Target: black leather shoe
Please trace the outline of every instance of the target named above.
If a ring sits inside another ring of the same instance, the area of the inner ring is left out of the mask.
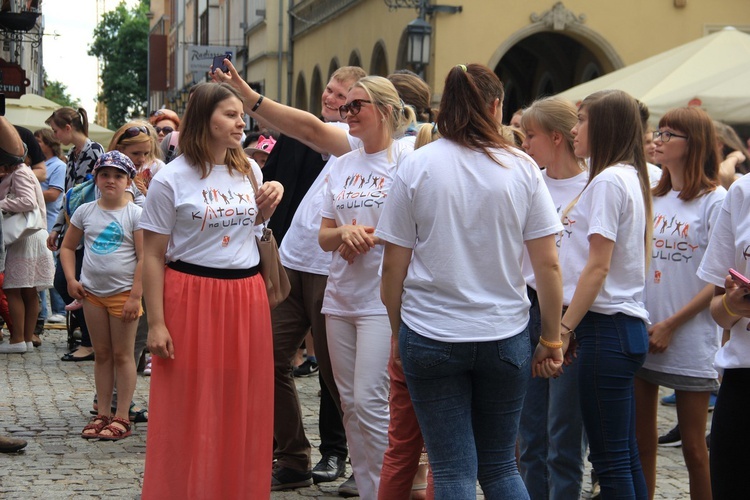
[[[334,481],[345,474],[346,464],[345,460],[334,455],[324,456],[316,465],[312,470],[312,479],[315,484]]]
[[[312,484],[311,476],[309,471],[304,472],[291,469],[289,468],[281,467],[276,469],[272,472],[271,491],[278,491],[299,488],[309,486]]]

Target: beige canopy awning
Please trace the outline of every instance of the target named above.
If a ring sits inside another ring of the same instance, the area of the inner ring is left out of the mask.
[[[627,92],[648,105],[653,119],[657,119],[669,109],[693,105],[700,106],[710,114],[712,118],[731,124],[750,124],[750,36],[731,27],[664,52],[565,91],[558,95],[577,103],[595,91],[606,89],[619,89]]]
[[[25,94],[19,99],[6,99],[6,117],[11,124],[21,126],[30,129],[32,132],[42,128],[49,128],[45,123],[53,111],[61,107],[60,105],[39,95],[33,94]],[[92,140],[100,143],[106,149],[114,133],[113,131],[92,123],[89,123],[89,136]]]

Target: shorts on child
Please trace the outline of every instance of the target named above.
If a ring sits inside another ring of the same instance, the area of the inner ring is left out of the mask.
[[[130,290],[106,297],[99,297],[89,294],[85,297],[93,306],[106,309],[109,315],[121,318],[124,305],[130,296]],[[142,303],[140,304],[138,317],[140,317],[143,313]]]

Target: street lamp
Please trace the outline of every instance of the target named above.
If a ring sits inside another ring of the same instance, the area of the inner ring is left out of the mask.
[[[410,64],[414,68],[416,73],[423,77],[424,67],[428,65],[430,61],[431,40],[432,28],[431,24],[421,17],[409,22],[406,28],[407,38],[407,53],[406,62]]]

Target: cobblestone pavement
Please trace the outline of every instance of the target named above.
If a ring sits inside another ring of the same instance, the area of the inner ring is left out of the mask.
[[[22,453],[0,455],[0,498],[82,499],[91,498],[138,498],[142,484],[147,424],[137,424],[132,437],[118,443],[87,441],[79,436],[88,419],[94,393],[92,362],[62,362],[59,357],[66,352],[66,333],[62,330],[47,330],[43,337],[43,346],[28,354],[0,354],[0,432],[25,439],[30,443]],[[659,448],[657,499],[688,498],[688,479],[680,448]],[[317,424],[318,402],[317,376],[297,380],[307,434],[314,447],[313,464],[320,458],[316,448],[319,443]],[[291,491],[272,493],[271,499],[334,498],[341,480]],[[659,429],[662,434],[673,426],[676,416],[674,408],[659,407]],[[139,375],[135,398],[136,404],[146,404],[150,379]]]

